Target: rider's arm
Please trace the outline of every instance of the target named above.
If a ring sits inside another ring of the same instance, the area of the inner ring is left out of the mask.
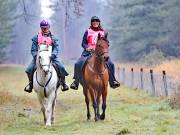
[[[54,58],[58,57],[59,53],[59,47],[58,40],[53,38],[53,44],[52,57]]]
[[[82,47],[86,50],[87,47],[88,49],[88,43],[87,38],[88,32],[87,30],[84,34],[82,42]]]
[[[38,48],[37,36],[36,36],[32,38],[32,42],[31,53],[34,59],[36,59]]]

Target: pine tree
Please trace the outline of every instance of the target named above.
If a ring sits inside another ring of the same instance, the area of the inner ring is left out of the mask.
[[[112,26],[109,29],[112,41],[112,47],[114,50],[115,58],[120,60],[129,61],[136,61],[156,50],[160,52],[165,56],[174,56],[178,57],[180,51],[174,50],[178,48],[178,39],[179,28],[178,24],[180,19],[179,12],[180,8],[178,0],[166,0],[168,1],[160,0],[155,1],[151,0],[128,0],[130,1],[123,0],[121,1],[115,0],[109,2],[109,19],[110,21],[108,26]]]
[[[0,0],[0,56],[1,60],[0,58],[0,63],[2,63],[6,57],[6,48],[9,43],[10,43],[11,39],[14,35],[13,35],[12,31],[15,21],[14,23],[14,19],[16,16],[14,10],[15,8],[16,10],[17,2],[16,0],[13,1],[9,0]]]

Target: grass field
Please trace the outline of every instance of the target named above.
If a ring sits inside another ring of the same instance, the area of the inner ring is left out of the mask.
[[[37,100],[36,93],[29,94],[24,92],[23,89],[27,82],[27,79],[23,67],[0,67],[0,135],[95,135],[121,135],[125,134],[132,135],[180,135],[180,110],[172,110],[168,103],[168,99],[164,98],[151,97],[146,94],[140,90],[133,90],[122,86],[118,89],[114,90],[109,88],[107,103],[106,117],[105,121],[94,122],[92,106],[91,109],[91,113],[92,117],[90,121],[86,121],[86,108],[83,95],[81,89],[77,91],[70,90],[66,92],[61,92],[59,88],[58,98],[56,108],[56,117],[55,125],[49,128],[45,128],[43,122],[43,118],[38,101]],[[73,76],[69,76],[68,80],[69,85],[72,82],[71,77]],[[72,68],[68,67],[68,71],[72,74]]]

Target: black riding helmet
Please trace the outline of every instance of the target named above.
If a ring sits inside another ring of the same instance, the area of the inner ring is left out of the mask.
[[[91,23],[94,21],[100,22],[100,20],[97,16],[93,16],[92,18],[91,16]]]

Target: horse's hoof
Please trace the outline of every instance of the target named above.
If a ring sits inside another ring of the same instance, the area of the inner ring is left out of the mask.
[[[105,119],[105,115],[101,114],[103,115],[100,115],[100,119],[103,120]]]
[[[97,117],[95,117],[95,122],[99,121],[99,118]]]
[[[54,118],[51,119],[51,124],[53,125],[55,122]]]
[[[87,117],[88,122],[90,119],[90,117]]]
[[[47,127],[51,127],[51,123],[46,123],[45,127],[46,126]]]
[[[87,114],[87,120],[90,120],[91,119],[91,115]]]

